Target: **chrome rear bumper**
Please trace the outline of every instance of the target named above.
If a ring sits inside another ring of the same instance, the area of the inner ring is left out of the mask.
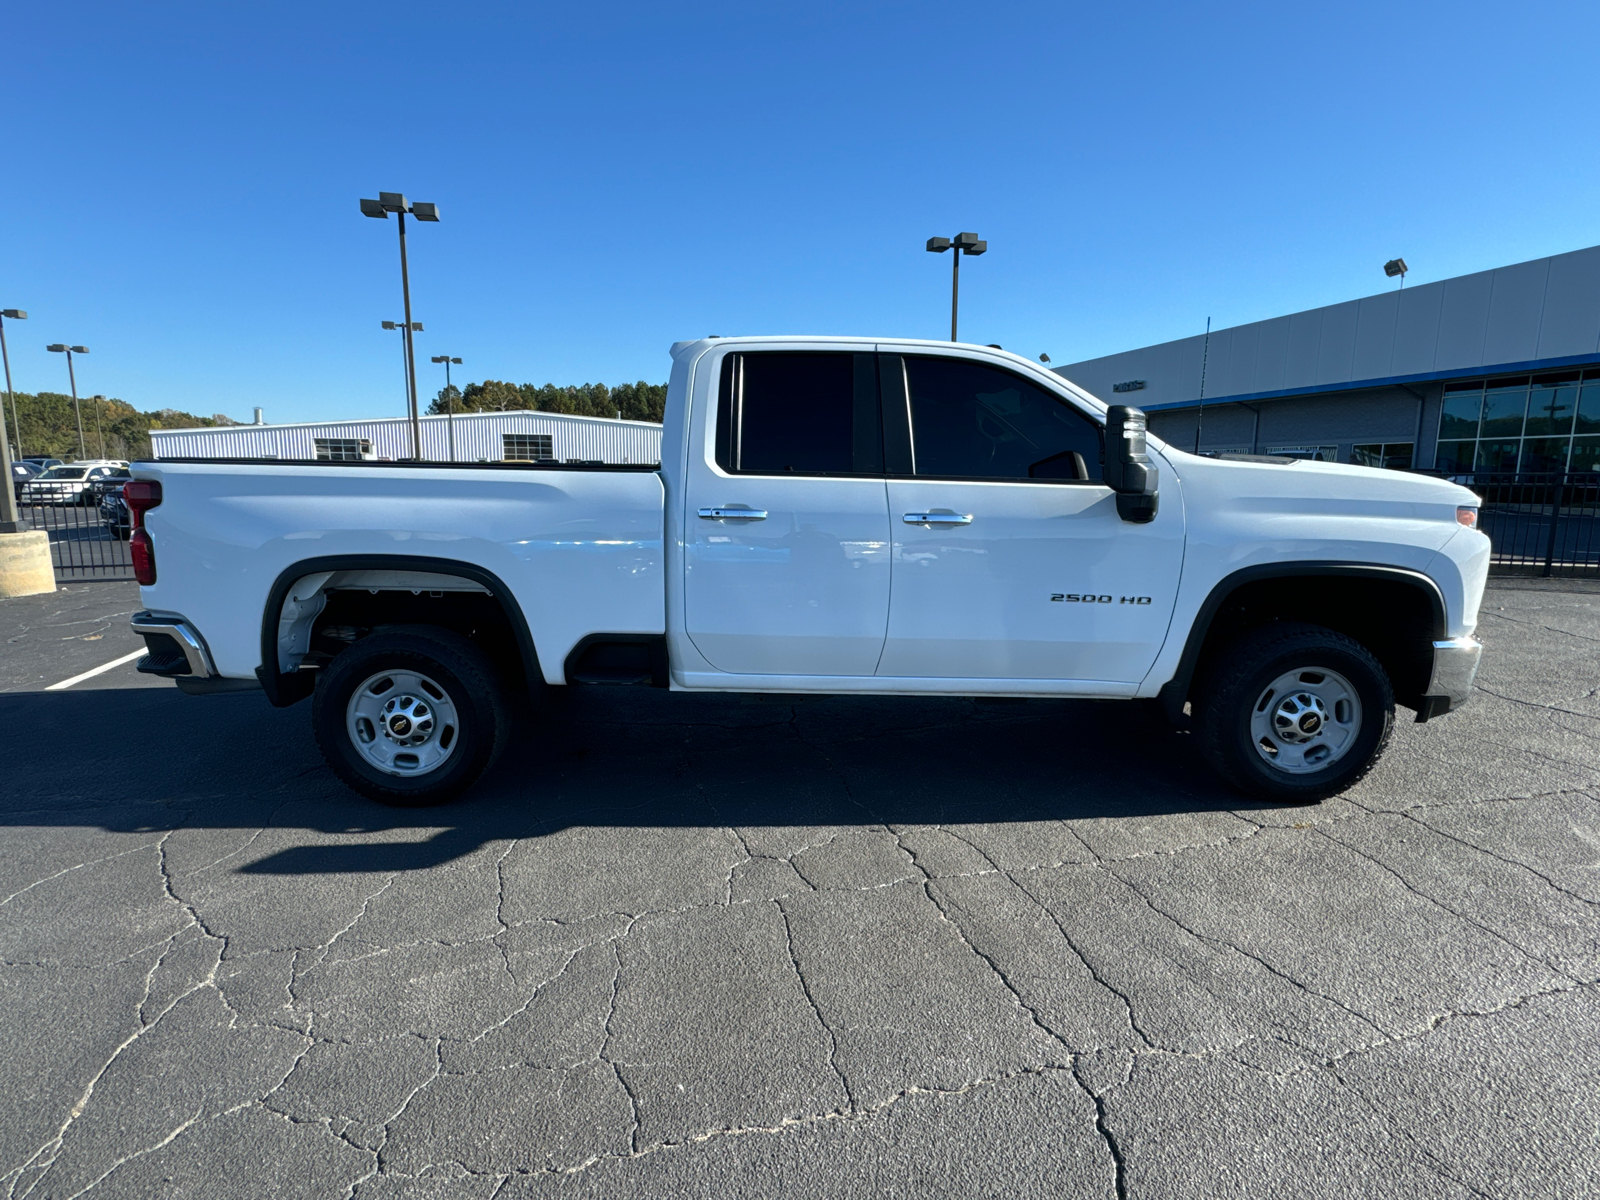
[[[177,614],[140,611],[133,615],[130,622],[134,633],[145,637],[150,653],[135,665],[138,671],[167,677],[212,678],[217,673],[201,634],[185,618]],[[174,644],[182,658],[172,653]]]

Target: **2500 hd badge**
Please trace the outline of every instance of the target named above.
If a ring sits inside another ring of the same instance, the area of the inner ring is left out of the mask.
[[[1119,598],[1111,595],[1104,595],[1069,593],[1055,593],[1050,596],[1051,602],[1078,603],[1110,603],[1117,602],[1122,604],[1147,605],[1152,604],[1152,598],[1147,596],[1123,596]]]

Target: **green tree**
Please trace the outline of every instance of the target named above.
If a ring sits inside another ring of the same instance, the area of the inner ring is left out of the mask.
[[[601,383],[561,386],[547,383],[541,386],[486,380],[481,383],[470,383],[463,389],[451,389],[455,412],[537,411],[614,418],[620,414],[624,419],[662,423],[667,384],[625,383],[613,388]],[[449,411],[446,391],[442,388],[427,410],[430,415],[442,415]]]
[[[121,399],[80,398],[84,443],[89,458],[103,457],[130,460],[151,457],[150,428],[192,428],[239,424],[225,416],[202,417],[170,408],[143,413]],[[11,444],[25,455],[48,455],[70,461],[80,458],[78,428],[71,395],[48,392],[33,394],[16,392],[15,399],[17,429],[11,429],[12,413],[9,405],[5,413]]]

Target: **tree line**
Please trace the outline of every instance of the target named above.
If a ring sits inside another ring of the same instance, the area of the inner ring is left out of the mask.
[[[221,414],[205,417],[169,408],[145,412],[120,399],[79,398],[85,454],[80,454],[79,425],[70,394],[14,392],[16,416],[0,391],[0,405],[4,405],[8,439],[15,455],[47,455],[68,461],[101,457],[131,461],[152,457],[148,430],[227,426],[241,424]]]
[[[667,389],[667,384],[624,383],[611,388],[601,383],[561,386],[548,383],[541,386],[486,380],[459,388],[441,389],[426,411],[431,415],[443,415],[452,409],[457,413],[474,412],[541,411],[566,414],[623,419],[662,423]]]

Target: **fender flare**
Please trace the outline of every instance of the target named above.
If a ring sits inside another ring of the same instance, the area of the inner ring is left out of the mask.
[[[530,695],[537,702],[546,683],[524,614],[512,591],[497,575],[475,564],[427,556],[370,554],[325,556],[301,560],[282,570],[272,585],[262,615],[261,638],[261,662],[255,672],[271,705],[285,708],[311,695],[316,683],[312,672],[282,673],[278,666],[278,625],[282,607],[293,584],[304,576],[331,571],[356,570],[406,570],[458,576],[479,584],[488,590],[506,615],[518,643]]]
[[[1157,700],[1167,718],[1174,723],[1180,719],[1201,653],[1214,618],[1231,595],[1241,587],[1265,579],[1303,577],[1348,577],[1402,583],[1422,591],[1430,600],[1435,640],[1447,637],[1447,612],[1443,595],[1437,583],[1427,575],[1417,570],[1364,563],[1329,561],[1286,561],[1243,568],[1226,576],[1216,584],[1201,605],[1191,626],[1176,671],[1157,693]]]

